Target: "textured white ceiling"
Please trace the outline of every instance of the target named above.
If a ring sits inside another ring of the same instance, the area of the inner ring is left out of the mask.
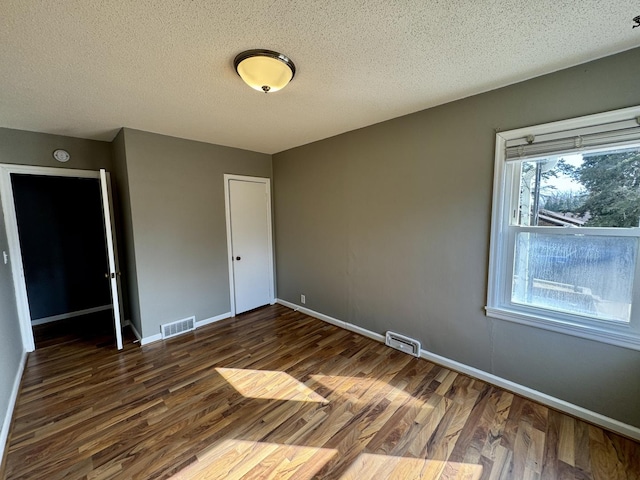
[[[638,0],[358,0],[290,1],[268,0],[1,0],[0,17],[0,126],[110,141],[121,126],[263,152],[272,153],[618,52],[640,45],[640,28],[632,29],[632,18],[640,14]],[[238,52],[255,47],[280,51],[294,60],[298,72],[289,87],[267,95],[249,89],[236,74],[231,61]]]

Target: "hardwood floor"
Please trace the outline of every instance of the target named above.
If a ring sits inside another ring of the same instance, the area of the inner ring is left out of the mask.
[[[37,349],[58,345],[65,343],[73,343],[77,345],[78,342],[87,342],[88,347],[115,345],[115,336],[113,322],[113,314],[111,310],[107,310],[99,312],[93,313],[35,326],[33,328],[34,339]],[[102,342],[102,344],[96,343],[98,341]]]
[[[6,461],[6,479],[271,479],[539,479],[640,479],[640,445],[634,442],[469,377],[391,349],[379,343],[277,305],[245,314],[173,339],[141,347],[128,340],[125,350],[119,353],[103,339],[50,345],[30,354],[14,416]]]

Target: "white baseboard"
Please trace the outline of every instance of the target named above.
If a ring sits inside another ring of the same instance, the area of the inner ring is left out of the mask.
[[[135,325],[129,320],[126,320],[122,326],[122,327],[129,326],[132,330],[134,334],[141,346],[161,340],[163,335],[159,334],[147,337],[142,337],[141,333],[137,329]]]
[[[142,346],[162,340],[162,335],[163,334],[159,333],[158,334],[146,337],[144,337],[140,338],[140,345]]]
[[[563,400],[511,381],[490,373],[448,358],[421,349],[421,358],[486,382],[581,419],[638,441],[640,441],[640,428],[630,425]],[[301,312],[313,317],[384,343],[385,336],[360,327],[337,319],[281,299],[277,299],[277,303]]]
[[[122,328],[129,327],[130,327],[135,336],[140,344],[142,340],[141,334],[138,331],[134,324],[129,320],[125,320],[123,324],[122,323]]]
[[[158,334],[146,337],[142,337],[135,327],[131,322],[128,321],[124,323],[131,326],[132,330],[142,346],[155,342],[162,340],[162,335]],[[196,329],[231,317],[232,316],[231,312],[227,312],[222,314],[199,321],[195,321],[194,324]]]
[[[484,381],[542,404],[612,431],[640,441],[640,428],[635,427],[555,397],[484,371],[430,352],[422,349],[420,357],[438,364]]]
[[[329,316],[281,299],[277,299],[277,303],[318,319],[362,335],[383,343],[385,342],[385,336],[376,333],[358,326],[334,318]]]
[[[102,311],[109,310],[113,308],[111,304],[107,305],[99,306],[73,312],[66,313],[48,317],[32,320],[31,324],[35,326],[71,318],[84,315],[95,313]]]
[[[23,351],[18,368],[15,376],[6,411],[0,431],[0,465],[2,465],[4,453],[6,449],[6,445],[11,425],[14,410],[18,395],[22,377],[26,363],[27,356],[27,352]]]
[[[195,327],[198,328],[229,318],[232,316],[231,312],[227,312],[210,318],[195,322]]]

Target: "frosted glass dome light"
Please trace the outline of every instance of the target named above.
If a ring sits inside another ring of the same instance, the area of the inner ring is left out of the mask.
[[[284,55],[274,51],[257,49],[245,51],[237,55],[234,60],[234,67],[241,78],[253,89],[267,93],[277,91],[283,88],[291,81],[295,74],[295,66],[291,60]]]

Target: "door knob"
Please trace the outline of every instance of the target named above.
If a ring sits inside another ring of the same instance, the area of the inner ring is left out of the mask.
[[[235,258],[238,262],[239,260],[240,262],[241,258],[240,256],[236,256],[236,258]]]

